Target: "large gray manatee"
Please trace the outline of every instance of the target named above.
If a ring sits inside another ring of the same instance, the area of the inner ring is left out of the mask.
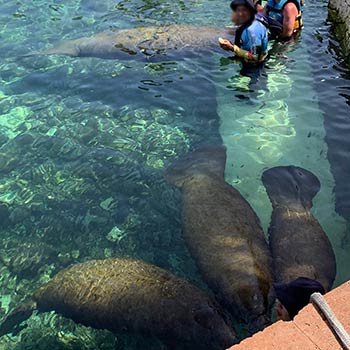
[[[15,326],[28,318],[34,310],[44,312],[53,310],[81,324],[99,329],[105,329],[115,332],[125,330],[157,337],[173,348],[186,349],[225,349],[235,342],[235,336],[233,332],[225,322],[221,308],[202,291],[188,282],[156,266],[137,260],[116,258],[101,260],[94,260],[72,266],[59,272],[52,280],[35,292],[31,299],[11,312],[0,325],[0,336],[12,331]]]
[[[204,279],[210,288],[214,291],[218,301],[242,322],[249,325],[248,331],[255,332],[270,323],[268,318],[269,294],[272,283],[272,262],[267,242],[257,216],[249,204],[237,190],[225,182],[224,175],[226,160],[226,149],[222,146],[207,146],[199,149],[176,162],[167,169],[166,177],[168,181],[181,188],[182,196],[182,211],[183,235]]]
[[[41,55],[65,55],[77,57],[93,57],[108,58],[112,59],[117,58],[122,59],[137,55],[148,55],[148,56],[173,50],[183,50],[187,48],[199,48],[203,49],[219,47],[218,38],[222,36],[229,39],[233,37],[235,29],[230,27],[224,28],[209,26],[175,25],[170,25],[166,26],[159,26],[139,27],[99,33],[89,37],[84,37],[59,44],[50,49],[37,52],[33,52],[29,55],[43,54]]]

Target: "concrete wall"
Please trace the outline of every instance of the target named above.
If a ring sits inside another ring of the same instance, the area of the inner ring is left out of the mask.
[[[339,37],[345,55],[349,56],[350,52],[350,0],[329,0],[330,17],[335,24],[337,37]]]
[[[315,307],[310,304],[303,309],[291,322],[286,322],[280,321],[251,337],[246,339],[239,344],[232,347],[228,350],[319,350],[337,350],[341,348],[337,339],[327,324],[316,310]],[[350,283],[347,282],[328,293],[325,298],[331,308],[348,333],[350,332]]]

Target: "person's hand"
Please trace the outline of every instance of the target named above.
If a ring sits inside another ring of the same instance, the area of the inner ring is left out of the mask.
[[[256,10],[261,13],[264,13],[265,11],[265,7],[261,6],[263,5],[257,4],[256,6]]]
[[[227,51],[234,51],[234,46],[229,40],[225,39],[219,38],[219,42],[221,47],[222,48]]]

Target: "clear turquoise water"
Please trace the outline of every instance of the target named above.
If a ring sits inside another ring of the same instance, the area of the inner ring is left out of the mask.
[[[345,132],[349,127],[349,71],[345,61],[338,57],[330,24],[326,22],[327,6],[325,1],[309,0],[305,9],[305,28],[300,39],[293,45],[275,51],[267,66],[265,77],[249,92],[247,79],[239,77],[239,67],[227,60],[225,53],[204,57],[174,57],[156,61],[119,61],[90,58],[44,57],[20,58],[26,52],[50,47],[56,42],[84,36],[107,29],[172,23],[211,24],[222,26],[228,24],[228,3],[214,0],[156,1],[104,1],[101,5],[91,0],[67,1],[63,4],[24,0],[20,2],[0,0],[1,45],[0,52],[0,272],[1,316],[62,268],[77,261],[114,256],[132,256],[154,263],[189,279],[200,286],[205,287],[181,237],[180,206],[179,193],[164,182],[163,173],[165,165],[204,142],[216,143],[222,137],[228,149],[226,179],[241,191],[257,212],[266,231],[272,209],[259,179],[264,168],[282,164],[300,165],[312,171],[321,179],[322,189],[315,200],[314,213],[331,239],[337,256],[338,270],[337,284],[349,278],[350,244],[346,214],[350,199],[342,194],[347,193],[347,168],[344,164],[349,154],[349,143]],[[18,335],[0,338],[0,347],[6,349],[112,349],[161,348],[158,343],[145,343],[144,338],[111,335],[82,327],[53,314],[32,316],[27,328]]]

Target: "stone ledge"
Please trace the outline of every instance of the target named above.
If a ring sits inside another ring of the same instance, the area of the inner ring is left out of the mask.
[[[332,332],[324,321],[314,307],[310,304],[303,309],[292,322],[284,322],[280,321],[244,340],[240,343],[230,348],[229,350],[324,350],[339,350],[341,347]],[[335,314],[346,330],[350,333],[350,282],[348,281],[325,295],[325,298]]]
[[[329,0],[329,10],[330,18],[334,23],[336,39],[340,43],[343,53],[347,57],[350,53],[350,0]]]

